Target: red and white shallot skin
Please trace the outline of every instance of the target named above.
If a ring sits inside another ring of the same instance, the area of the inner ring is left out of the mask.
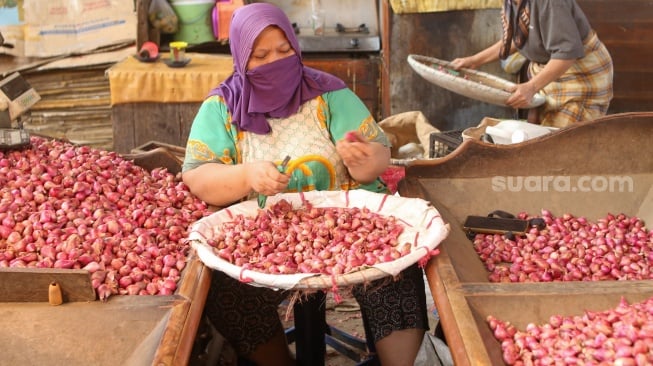
[[[399,243],[398,239],[405,227],[395,216],[384,216],[364,208],[318,208],[305,201],[303,208],[294,209],[286,200],[281,200],[267,210],[259,210],[256,217],[237,216],[232,220],[214,229],[214,234],[209,243],[220,258],[247,269],[274,274],[313,273],[336,275],[350,272],[361,267],[394,260],[410,252],[410,245]]]
[[[116,153],[38,137],[31,137],[31,146],[24,150],[0,151],[0,267],[18,267],[84,269],[91,273],[91,280],[99,299],[105,301],[112,295],[169,295],[175,290],[190,247],[185,239],[189,225],[209,213],[207,206],[192,195],[179,178],[160,167],[149,172]]]
[[[542,229],[534,227],[525,235],[509,239],[499,234],[477,234],[473,240],[474,248],[490,273],[489,278],[490,282],[536,282],[569,281],[627,280],[653,280],[653,231],[647,230],[642,220],[622,214],[617,215],[609,214],[595,222],[591,222],[583,217],[576,217],[568,213],[556,218],[549,210],[542,210],[541,216],[547,225]],[[529,215],[523,213],[518,216],[523,219],[532,219]]]
[[[602,311],[585,311],[584,315],[576,316],[552,315],[549,322],[541,325],[531,323],[527,325],[525,330],[518,330],[508,321],[498,319],[492,315],[488,315],[486,320],[495,337],[500,343],[504,362],[510,365],[653,365],[653,296],[641,302],[629,304],[623,297],[615,308]]]

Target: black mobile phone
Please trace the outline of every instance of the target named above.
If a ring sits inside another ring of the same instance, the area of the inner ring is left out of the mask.
[[[516,235],[525,234],[529,229],[531,223],[527,220],[512,218],[495,217],[483,216],[468,216],[463,225],[464,230],[469,233],[481,233],[500,234],[511,233]]]

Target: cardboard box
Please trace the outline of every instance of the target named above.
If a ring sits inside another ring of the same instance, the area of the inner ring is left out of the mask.
[[[91,51],[101,47],[127,42],[135,40],[136,26],[136,16],[133,0],[55,0],[45,2],[41,0],[24,0],[24,21],[25,57],[47,57],[85,52]]]

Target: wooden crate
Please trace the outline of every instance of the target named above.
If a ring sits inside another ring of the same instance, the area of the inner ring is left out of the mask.
[[[202,319],[202,314],[210,282],[211,271],[192,253],[183,271],[175,294],[168,296],[117,295],[109,297],[108,302],[90,301],[87,294],[81,292],[88,289],[91,281],[80,279],[83,270],[71,270],[71,274],[65,279],[62,270],[44,269],[41,276],[34,270],[4,269],[0,271],[0,314],[6,315],[0,318],[0,341],[3,345],[2,365],[48,365],[57,364],[74,366],[79,365],[189,365]],[[164,161],[170,157],[159,148],[153,150],[142,156],[138,154],[133,155],[136,163],[146,168],[158,166],[158,162]],[[47,285],[53,280],[63,282],[64,303],[57,306],[48,304]]]
[[[462,228],[462,224],[468,215],[486,215],[495,210],[536,213],[545,208],[556,214],[568,213],[593,219],[604,216],[610,212],[638,216],[653,224],[653,145],[648,141],[653,131],[653,112],[643,112],[612,115],[593,121],[580,123],[545,136],[514,145],[492,145],[476,140],[466,140],[452,153],[441,159],[414,162],[406,167],[406,177],[400,184],[399,191],[402,196],[423,198],[432,202],[451,226],[450,236],[440,244],[441,253],[430,262],[426,269],[429,285],[441,318],[441,324],[448,339],[456,365],[493,365],[486,345],[473,340],[477,327],[470,298],[480,285],[492,287],[499,297],[511,292],[527,294],[535,299],[552,292],[573,292],[579,297],[584,296],[581,283],[515,284],[490,284],[486,270]],[[586,177],[622,177],[633,183],[613,192],[591,191],[523,190],[517,191],[497,190],[495,178],[509,176],[532,177],[566,177],[573,181]],[[631,281],[605,281],[594,285],[612,293],[630,293],[635,283]],[[522,305],[519,297],[514,297],[510,306],[518,313]],[[537,320],[535,315],[527,312],[522,315]],[[492,291],[486,291],[486,295],[492,297]]]
[[[461,296],[468,311],[469,327],[462,331],[466,348],[475,347],[469,354],[474,355],[473,365],[503,365],[501,345],[492,333],[487,323],[487,316],[493,316],[499,320],[511,322],[519,331],[524,331],[529,323],[537,325],[548,324],[550,316],[557,315],[566,317],[573,316],[581,316],[587,311],[604,311],[616,308],[623,296],[630,304],[640,302],[653,297],[653,281],[636,281],[625,287],[604,282],[600,283],[585,282],[574,284],[567,283],[561,284],[516,284],[512,286],[473,284],[467,284],[461,287]]]

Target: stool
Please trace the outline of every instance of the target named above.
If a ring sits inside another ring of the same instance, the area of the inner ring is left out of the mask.
[[[363,360],[361,355],[350,348],[352,347],[361,351],[375,352],[373,342],[369,341],[367,325],[363,317],[365,333],[368,341],[364,341],[330,325],[326,321],[326,311],[325,307],[326,295],[322,290],[308,296],[300,302],[295,303],[293,308],[294,320],[294,326],[287,329],[286,334],[289,344],[295,342],[297,366],[309,366],[324,365],[327,344],[346,357],[356,362],[361,366],[374,366],[379,365],[377,358],[373,356]]]

